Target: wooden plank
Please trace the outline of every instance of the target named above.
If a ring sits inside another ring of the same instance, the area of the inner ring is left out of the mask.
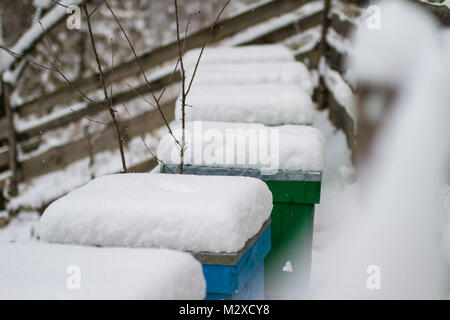
[[[7,139],[7,122],[6,117],[2,117],[4,118],[0,118],[0,141],[3,141]],[[5,109],[2,101],[2,106],[1,106],[3,114]],[[3,100],[3,96],[2,95],[1,100]]]
[[[278,15],[291,11],[314,0],[274,0],[224,20],[219,23],[210,37],[210,43],[216,42],[239,31]],[[19,113],[23,116],[39,111],[43,112],[57,105],[65,104],[78,98],[80,94],[69,85],[65,85],[57,90],[42,97],[17,107]],[[140,58],[142,66],[147,70],[161,63],[177,57],[178,53],[178,44],[176,40],[166,45],[155,49],[142,55]],[[139,74],[139,68],[137,63],[133,60],[125,63],[114,68],[114,71],[109,70],[105,72],[105,76],[106,82],[117,81],[115,80]],[[188,36],[186,41],[185,50],[187,50],[201,46],[209,31],[209,27],[206,27]],[[96,75],[75,82],[74,85],[84,92],[88,93],[100,88],[100,84],[97,73]]]
[[[333,13],[329,18],[330,22],[330,27],[334,29],[338,34],[345,38],[350,38],[353,33],[356,30],[357,26],[350,22],[345,20],[341,20],[337,14]]]
[[[19,137],[23,145],[29,138],[38,136],[43,132],[50,129],[54,129],[89,116],[94,115],[103,110],[96,105],[92,104],[85,109],[51,121],[35,128],[22,132]],[[135,90],[142,95],[149,94],[148,86],[144,84],[136,88],[116,95],[113,99],[115,104],[124,103],[137,97]],[[292,23],[282,32],[275,30],[262,36],[266,39],[271,39],[275,42],[281,41],[290,36],[292,31],[299,31],[295,28],[296,23]],[[161,89],[168,85],[180,80],[180,76],[177,72],[172,78],[170,73],[164,75],[152,82],[152,88],[157,89]],[[316,46],[313,50],[301,54],[296,57],[300,61],[309,60],[310,68],[316,69],[319,61],[319,57]],[[63,166],[67,164],[64,160],[59,159],[58,156],[52,156],[49,154],[48,156],[41,158],[41,165],[45,167],[49,166],[53,163],[62,163],[58,166]],[[314,27],[318,21],[316,15],[304,26],[309,26]],[[0,153],[0,165],[5,162],[8,156],[8,152]],[[24,175],[29,176],[26,169]],[[50,153],[58,154],[56,150]],[[33,167],[36,167],[36,161],[34,161]],[[73,158],[72,161],[78,160],[78,158]],[[54,159],[51,161],[45,163],[49,159]],[[285,30],[293,30],[288,32]],[[83,148],[83,145],[78,148]],[[272,36],[276,34],[276,37]],[[67,146],[70,148],[73,146]]]
[[[352,152],[352,154],[355,149],[356,143],[356,137],[354,128],[355,126],[354,120],[351,117],[346,111],[344,107],[339,104],[331,91],[329,91],[328,98],[328,102],[327,106],[330,111],[329,114],[329,119],[337,129],[342,129],[346,136],[347,143]]]
[[[107,128],[91,137],[86,136],[76,141],[60,146],[51,149],[35,157],[26,160],[21,163],[21,174],[23,181],[27,181],[35,177],[51,172],[63,169],[71,163],[89,156],[90,152],[94,154],[108,150],[113,150],[117,148],[117,139],[115,131],[112,126],[108,126]],[[120,126],[123,137],[126,133],[127,139],[147,133],[164,125],[162,118],[160,116],[159,111],[154,109],[147,112],[132,119],[125,120],[120,122]],[[174,107],[175,100],[172,100],[162,105],[162,111],[166,114],[169,121],[173,119],[174,115]]]
[[[137,173],[148,172],[155,168],[158,164],[158,163],[157,159],[153,157],[140,163],[134,165],[130,167],[128,171],[133,173]]]
[[[313,49],[306,52],[300,53],[295,56],[295,60],[305,63],[310,70],[314,70],[318,69],[319,64],[320,60],[321,57],[319,48],[319,44],[317,44]]]
[[[9,157],[9,147],[8,149],[0,153],[0,172],[5,171],[8,169]]]
[[[8,156],[8,167],[12,174],[10,178],[9,191],[10,196],[16,196],[18,193],[18,184],[20,179],[19,172],[19,166],[17,154],[17,141],[16,132],[14,124],[14,111],[10,103],[10,94],[12,90],[12,87],[9,83],[1,82],[2,88],[3,105],[5,112],[7,123],[7,132],[9,149]]]
[[[106,110],[95,103],[91,103],[85,108],[54,119],[37,126],[24,131],[18,134],[19,141],[23,141],[39,135],[48,130],[65,126],[72,122],[80,120],[85,117],[89,117],[99,113],[100,112]],[[125,103],[135,98],[140,98],[136,93],[137,91],[140,95],[144,95],[150,93],[150,90],[146,84],[144,84],[132,89],[116,94],[112,99],[114,105]],[[180,80],[180,76],[178,73],[173,76],[171,81],[169,83],[170,73],[169,73],[155,80],[151,83],[152,89],[156,91],[163,89],[169,84],[173,83]]]
[[[417,2],[416,3],[424,8],[425,8],[435,15],[442,25],[446,26],[450,26],[450,9],[447,7],[443,5],[439,5],[430,3],[426,3],[415,0],[410,0],[415,2]]]
[[[240,46],[246,45],[261,44],[269,44],[278,42],[283,40],[298,33],[306,31],[306,30],[317,26],[321,24],[323,12],[321,11],[314,14],[300,19],[283,27],[279,28],[274,31],[267,32],[267,34],[258,37],[252,40],[240,43]]]
[[[103,110],[98,105],[90,104],[87,108],[61,117],[50,121],[20,133],[18,137],[19,141],[23,141],[32,137],[37,136],[50,129],[53,129],[64,126],[74,121],[80,120],[84,117],[92,116]],[[239,43],[238,45],[248,44],[265,43],[270,39],[271,43],[275,43],[281,41],[298,32],[298,24],[300,23],[304,28],[311,27],[315,27],[321,21],[320,17],[321,13],[319,12],[309,17],[301,19],[281,28],[272,30],[272,31],[245,43]],[[136,94],[133,90],[137,90],[142,95],[149,94],[150,90],[146,84],[144,84],[135,89],[118,94],[113,99],[114,104],[123,103],[136,98]],[[168,73],[151,82],[151,85],[154,90],[158,90],[162,89],[168,85],[180,81],[180,76],[178,72],[169,82],[172,73]]]
[[[337,51],[333,46],[329,45],[325,54],[325,57],[328,64],[331,68],[336,70],[337,71],[341,74],[345,74],[346,70],[346,63],[348,60],[348,56],[347,54],[343,54]]]
[[[324,0],[325,5],[323,14],[322,19],[322,23],[321,38],[320,42],[319,47],[320,56],[325,56],[328,51],[329,47],[327,39],[327,35],[329,31],[329,27],[330,23],[329,19],[329,15],[331,8],[331,0]],[[314,97],[317,102],[318,109],[320,110],[326,108],[327,102],[327,91],[325,87],[325,82],[323,74],[319,72],[319,82],[318,87],[314,94]]]

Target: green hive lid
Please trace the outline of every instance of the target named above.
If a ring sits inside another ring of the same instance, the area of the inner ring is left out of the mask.
[[[259,169],[243,168],[215,167],[188,165],[183,165],[183,172],[186,174],[198,175],[225,176],[242,176],[258,178],[265,181],[272,193],[274,202],[299,203],[315,204],[320,202],[321,186],[322,172],[318,171],[278,171],[271,174],[266,174]],[[179,167],[174,165],[160,165],[160,171],[164,173],[179,172]]]

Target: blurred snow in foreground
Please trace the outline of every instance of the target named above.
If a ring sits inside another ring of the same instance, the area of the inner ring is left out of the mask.
[[[357,183],[338,192],[329,191],[330,183],[325,181],[323,203],[318,207],[314,242],[313,269],[313,298],[403,299],[413,298],[424,299],[443,298],[448,295],[448,283],[450,236],[448,209],[449,196],[448,185],[441,189],[447,175],[449,147],[450,94],[448,88],[450,69],[445,58],[449,54],[441,45],[439,31],[433,17],[411,5],[400,1],[387,1],[382,4],[382,28],[378,30],[362,29],[357,38],[355,54],[355,63],[359,78],[376,85],[390,84],[398,88],[399,92],[390,114],[381,127],[370,158],[361,169]],[[380,290],[370,290],[366,284],[370,276],[370,266],[377,266],[380,271]],[[332,158],[328,163],[336,162]]]

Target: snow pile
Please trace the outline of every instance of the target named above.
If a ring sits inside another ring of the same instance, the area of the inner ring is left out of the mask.
[[[418,60],[426,59],[428,50],[434,50],[436,46],[434,34],[437,28],[437,22],[431,14],[424,13],[424,9],[417,6],[406,6],[400,1],[389,1],[384,5],[384,9],[381,14],[382,18],[382,24],[380,29],[359,28],[355,44],[354,56],[352,60],[356,73],[360,80],[367,81],[383,81],[391,85],[395,85],[403,82],[403,79],[415,77],[413,65]],[[401,8],[405,8],[406,12],[398,16]],[[414,32],[411,31],[413,26]]]
[[[266,63],[262,64],[254,63],[230,64],[200,64],[193,82],[193,86],[204,85],[231,84],[238,85],[261,84],[300,84],[303,89],[311,96],[313,91],[313,86],[310,74],[307,68],[303,63],[297,62],[276,62],[274,63]],[[188,82],[192,77],[193,69],[189,69],[187,76]]]
[[[184,157],[184,164],[203,165],[226,167],[236,167],[253,168],[271,171],[283,170],[304,171],[322,171],[325,165],[325,143],[323,135],[318,129],[310,126],[300,126],[288,125],[273,127],[256,124],[213,122],[203,122],[197,121],[186,123],[186,149]],[[180,160],[179,150],[172,136],[168,134],[162,138],[157,150],[157,157],[166,164],[178,164]],[[181,141],[182,130],[178,126],[173,132],[178,141]]]
[[[207,121],[214,121],[260,123],[273,125],[286,124],[309,124],[313,121],[314,111],[314,104],[306,91],[304,91],[300,85],[274,84],[264,84],[260,85],[223,85],[199,86],[193,87],[186,100],[187,105],[186,110],[186,121],[202,120]],[[176,119],[181,119],[181,102],[178,98],[176,108]]]
[[[232,47],[209,47],[205,48],[201,58],[201,64],[246,63],[284,62],[291,62],[295,61],[293,56],[289,49],[282,45],[250,45],[252,46]],[[184,55],[183,60],[187,68],[193,68],[197,61],[200,53],[200,49],[195,49],[188,52]]]
[[[206,284],[203,275],[201,264],[189,254],[162,249],[93,248],[89,247],[42,244],[0,244],[0,299],[158,299],[203,299],[205,295]]]
[[[272,207],[272,196],[265,183],[257,179],[241,177],[215,177],[161,174],[122,174],[107,176],[95,179],[79,189],[73,191],[51,204],[42,215],[40,227],[40,238],[46,242],[98,246],[149,247],[161,247],[186,251],[229,252],[236,252],[243,248],[247,240],[256,234],[270,215]]]
[[[439,47],[437,24],[427,14],[406,2],[388,1],[381,6],[383,21],[382,29],[359,37],[357,51],[367,56],[356,58],[362,80],[371,81],[376,85],[388,83],[398,85],[399,91],[390,115],[380,129],[368,162],[362,167],[358,182],[330,201],[320,204],[318,215],[329,214],[328,226],[323,224],[314,238],[315,248],[313,273],[315,282],[314,298],[401,299],[419,299],[442,298],[446,295],[448,268],[444,263],[441,247],[449,247],[443,230],[440,203],[442,181],[445,177],[448,163],[449,141],[450,94],[448,90],[449,70],[444,62],[446,57]]]

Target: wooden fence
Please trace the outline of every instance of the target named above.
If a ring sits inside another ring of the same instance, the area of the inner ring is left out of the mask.
[[[0,153],[0,175],[3,171],[3,179],[0,178],[0,189],[4,188],[6,179],[10,179],[13,184],[23,182],[63,168],[76,161],[106,150],[113,150],[117,148],[117,143],[112,126],[107,126],[97,134],[95,139],[102,142],[90,146],[90,136],[86,135],[62,145],[53,147],[36,155],[32,153],[41,144],[41,136],[47,132],[70,125],[87,117],[93,117],[104,110],[94,103],[58,116],[52,116],[22,130],[18,130],[14,126],[13,116],[22,117],[50,113],[55,106],[65,105],[69,106],[79,101],[78,92],[71,86],[67,85],[34,100],[12,108],[9,102],[9,93],[13,89],[3,90],[3,109],[7,110],[7,116],[0,119],[0,145],[7,145]],[[297,10],[313,2],[321,2],[321,0],[274,0],[223,20],[215,29],[210,39],[212,44],[273,18]],[[321,25],[323,16],[322,10],[301,16],[297,19],[256,34],[250,39],[244,38],[234,45],[262,44],[279,42],[298,33]],[[164,125],[158,110],[150,108],[139,115],[120,122],[121,131],[126,131],[127,139],[143,135]],[[149,70],[165,62],[169,62],[177,57],[177,43],[173,42],[144,54],[140,57],[144,70]],[[134,60],[117,66],[106,73],[106,81],[118,82],[125,78],[139,75],[139,67]],[[150,93],[148,86],[143,84],[112,96],[114,103],[119,104],[128,102]],[[180,81],[180,75],[171,76],[172,71],[167,72],[151,80],[152,89],[156,91],[161,90]],[[85,93],[90,93],[101,88],[96,74],[91,77],[78,81],[74,84]],[[188,36],[186,43],[186,50],[200,46],[209,30],[208,26]],[[317,68],[318,60],[318,45],[310,50],[299,54],[297,58],[301,60],[308,58],[313,68]],[[174,98],[172,97],[163,102],[162,109],[169,120],[173,120]],[[150,159],[134,166],[131,171],[147,170],[156,164],[155,159]],[[19,148],[25,155],[30,154],[33,156],[17,157]],[[9,170],[10,176],[4,175]]]
[[[3,97],[1,101],[4,112],[0,114],[0,190],[6,186],[5,181],[9,178],[13,185],[31,180],[42,175],[62,169],[79,160],[104,151],[117,149],[117,142],[112,126],[106,126],[96,134],[96,139],[102,143],[92,144],[90,135],[86,134],[65,144],[53,147],[37,154],[32,153],[41,145],[41,136],[47,132],[73,124],[85,118],[94,116],[103,111],[98,105],[92,104],[58,116],[54,116],[19,131],[14,126],[14,117],[22,117],[50,113],[55,106],[72,105],[79,100],[78,92],[70,85],[63,86],[50,93],[12,108],[9,101],[9,93],[13,89],[3,84]],[[321,0],[273,0],[221,21],[211,36],[210,43],[217,43],[276,17],[287,14],[313,3],[323,3],[322,9],[274,26],[265,31],[255,32],[254,36],[240,39],[233,45],[265,44],[281,42],[297,34],[322,26],[322,39],[309,49],[298,54],[296,58],[300,61],[308,61],[309,68],[317,71],[322,56],[329,69],[339,73],[344,81],[346,53],[340,51],[328,41],[328,33],[334,32],[344,39],[350,39],[351,32],[358,26],[349,19],[344,19],[336,10],[338,4],[356,16],[369,1]],[[322,106],[330,109],[330,118],[334,125],[345,132],[348,144],[353,151],[356,141],[355,119],[348,111],[348,106],[343,105],[328,86],[322,75],[318,91],[321,98]],[[120,122],[121,131],[126,132],[127,139],[143,135],[164,125],[158,111],[150,108],[142,113]],[[150,70],[177,57],[177,45],[175,41],[166,45],[147,52],[140,57],[144,70]],[[140,69],[134,60],[122,64],[106,72],[106,82],[119,82],[126,78],[138,75]],[[113,97],[114,104],[120,104],[128,102],[150,93],[148,86],[143,84],[122,92],[116,93]],[[173,75],[169,70],[151,80],[151,85],[155,92],[180,82],[179,74]],[[101,88],[97,74],[74,83],[84,92],[89,94]],[[209,27],[188,35],[186,43],[186,50],[200,46],[208,32]],[[150,158],[131,167],[130,171],[140,172],[149,170],[157,164],[155,158]],[[162,104],[162,110],[169,120],[173,119],[174,97],[170,97]],[[449,24],[448,8],[437,8],[422,3],[435,12],[442,22]],[[30,156],[18,157],[18,149],[24,155]],[[0,195],[0,209],[4,199]]]
[[[351,37],[358,25],[355,23],[370,3],[370,1],[364,0],[326,0],[331,3],[326,12],[327,20],[323,23],[327,34],[334,33],[338,35],[347,41],[351,41]],[[347,138],[347,142],[352,151],[354,151],[357,143],[357,126],[356,119],[348,112],[349,106],[339,102],[334,92],[325,83],[325,105],[330,111],[330,119],[335,126],[345,132]],[[325,60],[327,65],[331,71],[335,71],[339,73],[343,82],[346,82],[345,75],[347,71],[346,62],[348,58],[348,53],[339,51],[327,38],[324,53]],[[434,14],[444,26],[450,26],[450,9],[444,6],[439,6],[422,2],[415,0],[410,0],[428,10]],[[350,83],[347,83],[348,89],[353,91],[356,96],[359,92],[353,88]],[[342,17],[347,15],[347,19]]]

